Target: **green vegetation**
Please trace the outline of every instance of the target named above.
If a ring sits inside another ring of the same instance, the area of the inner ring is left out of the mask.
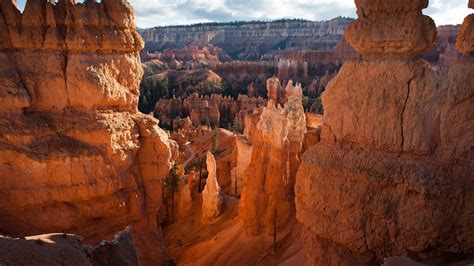
[[[175,197],[175,193],[178,192],[179,188],[179,176],[177,172],[178,166],[179,165],[175,163],[169,172],[164,181],[164,187],[165,187],[169,197],[170,195],[172,199],[172,212],[171,217],[172,221],[174,221],[175,213],[175,205],[174,201]]]
[[[299,22],[311,22],[310,20],[293,18],[294,19],[281,19],[270,21],[261,21],[257,20],[247,21],[243,21],[221,22],[212,22],[200,23],[184,25],[169,26],[155,27],[155,29],[164,28],[172,28],[193,27],[197,27],[218,26],[235,26],[239,27],[244,25],[253,24],[257,24],[278,23]]]
[[[198,155],[199,165],[199,177],[198,192],[201,193],[203,189],[202,185],[202,181],[203,177],[206,173],[203,173],[203,167],[205,164],[205,157]]]
[[[200,94],[206,95],[217,94],[221,94],[222,92],[222,83],[210,82],[208,82],[204,91],[201,93]]]
[[[323,114],[324,110],[323,109],[322,101],[321,97],[318,97],[314,103],[312,105],[310,109],[310,112],[317,114]]]
[[[243,133],[243,127],[239,121],[238,122],[237,118],[234,118],[233,123],[231,129],[234,133],[244,134]]]
[[[211,127],[211,123],[208,117],[206,117],[203,123],[204,125],[210,128]]]
[[[162,65],[158,64],[149,64],[144,67],[144,77],[146,77],[154,75],[161,72],[165,71],[169,69],[167,65],[165,64]]]
[[[213,129],[213,134],[211,140],[212,149],[212,153],[216,155],[217,154],[219,153],[218,146],[218,133],[217,129]]]
[[[302,100],[302,104],[304,108],[305,112],[315,113],[316,114],[323,114],[323,108],[322,101],[321,97],[316,98],[312,98],[307,96],[304,96]]]
[[[140,89],[139,110],[143,113],[147,114],[154,111],[155,105],[159,99],[168,97],[169,91],[169,81],[166,76],[162,78],[151,78],[153,77],[143,79],[140,85]]]

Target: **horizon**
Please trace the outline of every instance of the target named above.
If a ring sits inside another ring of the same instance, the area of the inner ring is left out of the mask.
[[[239,0],[143,0],[129,0],[135,10],[137,26],[142,29],[158,27],[184,26],[197,24],[210,23],[250,22],[255,21],[270,22],[285,19],[299,19],[313,21],[326,21],[339,17],[356,18],[356,9],[353,1],[341,0],[296,0],[292,1],[286,0],[263,0],[257,1]],[[471,13],[467,6],[467,0],[431,0],[428,8],[423,10],[424,14],[432,17],[437,26],[461,24],[464,18]],[[26,0],[17,0],[20,10],[24,9]]]
[[[138,29],[143,30],[157,28],[180,27],[189,27],[205,25],[221,25],[240,24],[263,23],[278,23],[283,21],[287,22],[288,21],[314,22],[321,22],[330,21],[336,19],[340,19],[355,20],[355,18],[349,17],[338,16],[327,20],[311,20],[300,18],[285,18],[270,20],[256,20],[238,21],[240,20],[234,21],[224,21],[220,22],[216,21],[205,22],[201,22],[190,24],[167,25],[161,26],[156,26],[145,28],[137,27]]]

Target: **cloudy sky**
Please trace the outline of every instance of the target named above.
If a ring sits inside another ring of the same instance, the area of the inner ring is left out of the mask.
[[[338,16],[355,17],[355,6],[353,0],[130,0],[136,11],[138,27],[146,27],[189,24],[203,22],[221,22],[249,20],[271,20],[283,18],[302,18],[312,20],[327,20]],[[424,13],[430,15],[435,21],[437,25],[454,24],[460,24],[467,15],[472,11],[467,8],[467,4],[468,0],[431,0],[429,9],[424,10]],[[17,0],[20,7],[24,6],[25,0]]]

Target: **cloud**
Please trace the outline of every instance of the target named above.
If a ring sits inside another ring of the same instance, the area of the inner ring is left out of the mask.
[[[355,10],[354,5],[351,1],[345,0],[321,0],[316,3],[309,0],[208,0],[180,0],[176,1],[158,0],[151,1],[143,0],[132,0],[131,3],[135,7],[137,15],[137,20],[140,27],[145,27],[180,24],[190,24],[200,22],[223,22],[247,20],[272,20],[284,18],[302,18],[312,20],[325,20],[340,16],[346,16],[355,17]]]
[[[470,14],[473,10],[467,8],[467,0],[431,0],[428,8],[424,10],[424,13],[432,17],[435,21],[437,25],[457,24],[461,24],[466,16]]]
[[[284,18],[301,18],[311,20],[326,20],[339,16],[356,17],[355,5],[353,1],[349,0],[129,0],[135,8],[139,27],[148,27],[170,25],[182,25],[205,22],[223,22],[247,20],[272,20]],[[460,24],[466,16],[473,11],[467,8],[467,0],[430,0],[430,4],[429,8],[424,10],[424,13],[431,16],[435,21],[437,25],[454,24]],[[26,0],[17,0],[20,7],[24,6]]]
[[[190,24],[200,22],[224,22],[240,20],[271,20],[283,18],[302,18],[312,20],[326,20],[339,16],[356,17],[355,3],[349,0],[236,0],[180,0],[176,1],[162,0],[130,0],[137,10],[139,26],[146,27],[181,24]],[[467,8],[467,0],[431,0],[429,8],[424,10],[424,13],[431,16],[435,21],[437,25],[454,24],[460,24],[467,15],[472,11]]]

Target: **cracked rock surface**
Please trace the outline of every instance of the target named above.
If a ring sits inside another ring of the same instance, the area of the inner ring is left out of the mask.
[[[427,1],[395,1],[359,0],[357,4],[359,17],[348,29],[346,36],[353,47],[364,55],[363,59],[348,60],[338,74],[329,84],[323,96],[324,114],[321,142],[310,148],[303,156],[295,184],[297,220],[305,226],[305,244],[310,261],[316,265],[354,265],[381,264],[384,258],[392,256],[407,256],[419,261],[425,261],[451,254],[471,254],[474,250],[474,208],[470,202],[474,202],[474,184],[472,174],[474,170],[473,133],[474,126],[473,57],[469,54],[472,40],[468,37],[472,27],[465,21],[463,37],[458,40],[458,45],[465,54],[444,77],[436,76],[427,62],[417,59],[418,55],[432,45],[431,18],[421,15],[420,9],[427,6]],[[395,23],[390,23],[391,18],[397,18]]]
[[[143,42],[136,31],[133,10],[126,0],[87,1],[82,4],[71,0],[54,3],[44,0],[29,0],[22,14],[13,0],[0,1],[0,231],[13,236],[42,234],[52,232],[65,232],[82,235],[93,245],[109,237],[130,224],[141,263],[160,264],[164,258],[158,211],[162,207],[161,182],[168,172],[175,153],[175,144],[158,126],[158,120],[137,112],[140,80],[143,72],[139,55]]]

